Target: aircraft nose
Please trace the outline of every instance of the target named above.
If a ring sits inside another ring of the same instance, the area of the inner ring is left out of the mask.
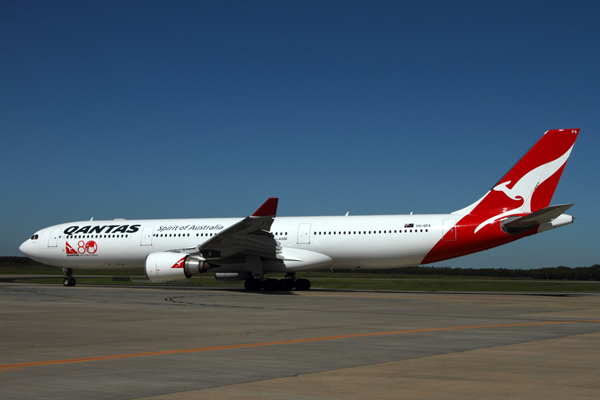
[[[30,255],[30,251],[31,245],[30,240],[28,239],[20,245],[19,250],[20,252],[26,256],[28,256]]]

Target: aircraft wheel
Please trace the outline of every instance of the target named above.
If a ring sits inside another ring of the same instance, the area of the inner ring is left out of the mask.
[[[263,286],[265,291],[277,291],[279,288],[279,281],[276,279],[266,279],[265,281],[264,279]]]
[[[244,286],[247,291],[259,291],[261,288],[261,283],[259,279],[251,278],[250,278],[245,281]]]
[[[280,280],[279,281],[279,290],[284,291],[289,291],[293,290],[294,286],[294,281],[291,279],[282,279]]]
[[[66,287],[71,286],[71,281],[67,278],[66,277],[63,281],[63,285]]]
[[[76,281],[75,278],[70,278],[70,286],[74,286],[76,285]]]
[[[306,291],[310,289],[311,285],[310,281],[307,279],[297,279],[296,282],[295,286],[297,290],[302,291]]]

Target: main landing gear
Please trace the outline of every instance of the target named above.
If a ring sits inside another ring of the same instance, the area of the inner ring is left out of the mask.
[[[268,292],[279,291],[290,291],[295,289],[299,291],[305,291],[310,289],[311,285],[310,281],[307,279],[295,279],[295,273],[288,273],[285,278],[279,280],[271,278],[265,279],[261,279],[261,277],[252,277],[246,280],[244,286],[247,291],[260,291],[261,288]]]
[[[72,275],[72,269],[70,268],[63,268],[63,272],[65,275],[65,277],[63,281],[63,284],[65,287],[70,286],[74,286],[76,285],[76,281],[74,277]]]

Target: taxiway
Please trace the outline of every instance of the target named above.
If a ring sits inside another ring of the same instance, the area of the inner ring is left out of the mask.
[[[327,290],[284,293],[248,293],[242,290],[163,286],[142,287],[41,285],[26,283],[1,283],[0,296],[0,397],[14,399],[136,399],[140,398],[173,399],[209,398],[222,399],[260,398],[285,399],[509,398],[595,398],[600,389],[597,373],[600,369],[600,296],[596,294],[524,294],[424,293]]]

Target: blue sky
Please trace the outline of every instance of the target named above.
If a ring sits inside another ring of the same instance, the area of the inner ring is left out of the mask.
[[[600,29],[597,23],[600,7],[597,2],[517,1],[486,2],[464,1],[381,2],[339,1],[91,2],[5,1],[0,4],[0,165],[2,173],[0,255],[18,255],[18,245],[39,228],[68,221],[121,218],[235,217],[248,216],[269,197],[280,197],[278,214],[282,216],[364,214],[439,213],[455,211],[477,200],[550,128],[582,128],[552,203],[576,203],[570,212],[579,217],[575,224],[475,255],[437,264],[456,267],[533,268],[563,265],[574,267],[598,263],[598,204],[600,78]]]

